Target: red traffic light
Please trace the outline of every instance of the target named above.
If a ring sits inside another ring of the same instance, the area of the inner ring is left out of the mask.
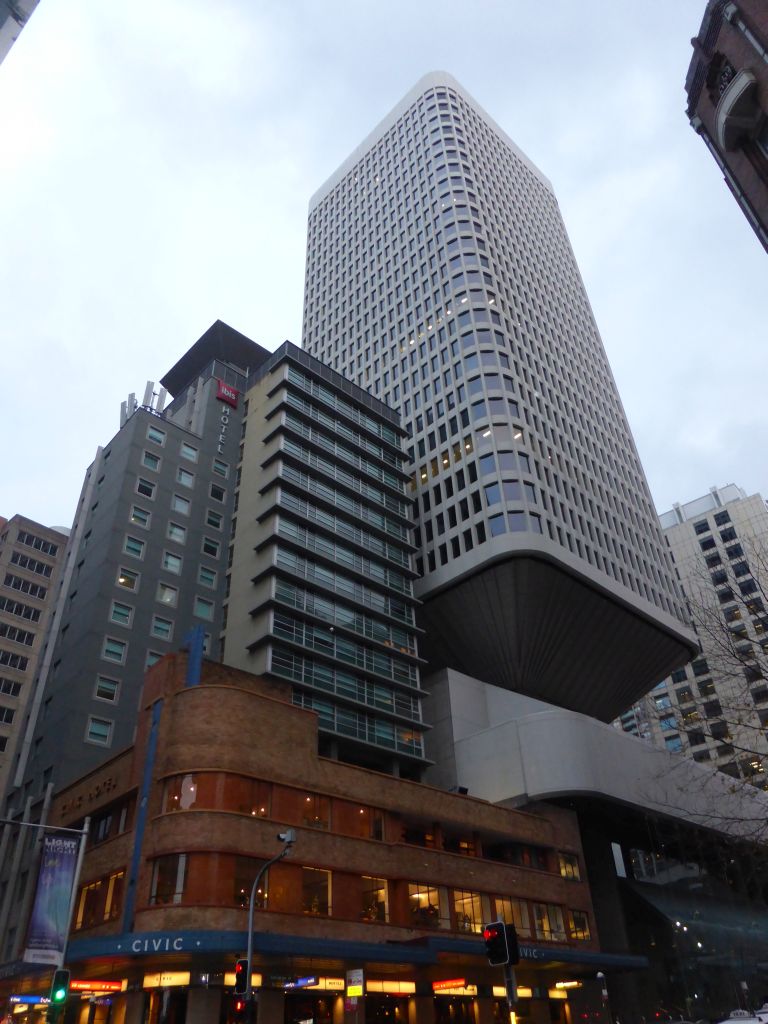
[[[235,993],[238,995],[247,995],[249,978],[248,975],[248,960],[244,958],[237,960],[235,966]]]
[[[483,933],[486,955],[490,964],[494,966],[505,965],[510,963],[510,959],[505,922],[497,921],[483,926]]]

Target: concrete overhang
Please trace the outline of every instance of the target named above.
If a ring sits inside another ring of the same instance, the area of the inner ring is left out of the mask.
[[[511,807],[542,800],[587,797],[676,819],[737,837],[753,839],[762,834],[768,817],[768,794],[680,755],[669,752],[585,716],[504,691],[458,673],[447,672],[425,682],[434,703],[435,742],[444,745],[438,750],[430,746],[428,753],[439,762],[450,745],[452,749],[451,773],[474,796]]]
[[[573,557],[569,560],[561,548],[541,537],[522,535],[520,539],[506,535],[483,546],[489,552],[481,562],[468,556],[456,560],[442,573],[431,573],[414,586],[424,605],[417,613],[419,624],[427,632],[419,651],[429,662],[429,672],[450,667],[486,682],[610,722],[667,675],[690,660],[699,650],[695,635],[677,619]]]

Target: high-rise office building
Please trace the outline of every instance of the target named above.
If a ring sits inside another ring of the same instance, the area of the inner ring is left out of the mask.
[[[46,631],[55,602],[59,577],[67,543],[67,535],[60,530],[52,529],[20,515],[14,515],[10,520],[0,519],[0,799],[4,791],[21,733],[25,714],[30,698]]]
[[[768,9],[762,0],[708,0],[699,32],[691,41],[694,51],[686,77],[687,113],[691,126],[706,144],[722,173],[725,181],[763,246],[768,250],[768,59]]]
[[[236,481],[236,518],[232,526],[224,660],[231,665],[291,682],[294,704],[318,712],[321,754],[418,779],[425,763],[412,558],[412,503],[406,494],[404,435],[397,416],[386,405],[287,341],[249,378],[241,452]]]
[[[694,640],[682,623],[684,611],[638,456],[550,183],[453,78],[441,72],[425,75],[315,195],[310,202],[304,322],[304,348],[401,412],[410,434],[411,489],[417,499],[420,620],[427,633],[423,649],[432,670],[447,666],[506,688],[608,720],[693,654]]]
[[[761,495],[749,495],[734,484],[711,488],[707,494],[682,504],[676,504],[659,518],[690,607],[701,649],[698,655],[659,685],[641,703],[622,716],[624,731],[633,731],[633,721],[643,722],[642,734],[660,745],[765,789],[768,760],[768,656],[768,509]]]

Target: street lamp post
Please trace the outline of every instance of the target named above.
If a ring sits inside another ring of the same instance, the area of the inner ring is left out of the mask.
[[[254,908],[256,892],[260,883],[270,866],[282,859],[288,854],[296,839],[294,829],[290,829],[278,834],[277,838],[284,843],[283,849],[277,854],[264,863],[257,874],[252,886],[250,894],[248,916],[247,957],[247,969],[245,997],[247,1017],[249,1024],[253,1022],[253,1001],[251,980],[252,976],[253,941]]]

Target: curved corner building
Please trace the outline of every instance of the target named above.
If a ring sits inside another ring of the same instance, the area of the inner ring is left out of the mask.
[[[637,453],[550,183],[450,75],[431,72],[420,81],[313,197],[310,203],[303,347],[400,412],[411,435],[411,488],[417,500],[421,616],[430,668],[452,667],[476,678],[609,721],[696,651],[695,639],[682,623],[684,610]]]

